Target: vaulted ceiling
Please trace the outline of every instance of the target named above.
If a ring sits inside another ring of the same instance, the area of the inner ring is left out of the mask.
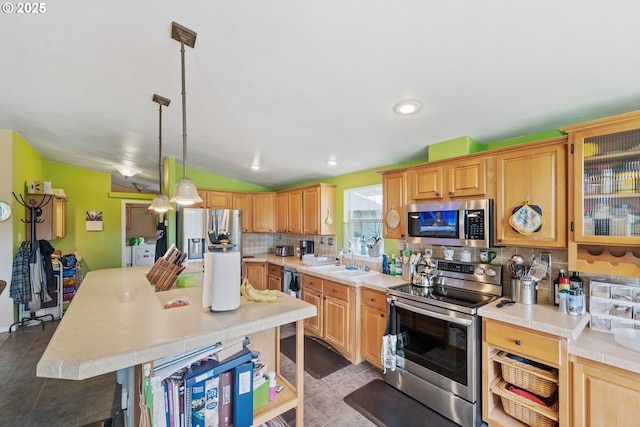
[[[45,159],[119,175],[114,167],[125,164],[142,170],[136,182],[158,185],[158,105],[151,100],[155,93],[172,100],[163,110],[163,153],[182,162],[182,128],[180,43],[170,37],[173,20],[197,33],[195,48],[185,47],[188,166],[271,188],[398,163],[425,155],[427,145],[467,135],[482,143],[528,134],[640,108],[640,2],[585,0],[551,1],[446,0],[248,1],[95,0],[47,2],[42,13],[16,13],[17,3],[6,3],[0,21],[0,127],[19,132]],[[394,105],[402,99],[418,99],[424,107],[416,114],[404,116],[394,113]],[[334,158],[338,164],[330,168],[325,161]],[[247,167],[253,163],[262,166],[257,172]]]

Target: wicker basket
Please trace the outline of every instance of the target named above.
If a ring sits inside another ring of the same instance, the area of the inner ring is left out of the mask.
[[[499,352],[491,358],[501,364],[502,376],[505,381],[515,386],[545,398],[550,397],[556,391],[558,383],[558,373],[557,369],[545,370],[510,358],[506,352]]]
[[[179,273],[183,270],[183,267],[169,262],[163,258],[159,258],[146,276],[149,282],[154,286],[156,292],[170,289],[176,281]]]
[[[508,383],[503,380],[491,390],[500,397],[503,408],[506,413],[512,417],[532,427],[558,427],[558,404],[557,402],[550,408],[539,405],[531,401],[508,390]]]

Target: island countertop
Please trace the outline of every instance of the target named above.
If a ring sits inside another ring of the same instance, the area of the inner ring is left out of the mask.
[[[175,288],[162,292],[155,292],[145,277],[150,268],[146,266],[93,271],[87,274],[37,365],[36,375],[40,377],[80,380],[205,347],[227,339],[234,338],[304,319],[316,315],[315,306],[281,293],[277,301],[272,303],[258,303],[243,299],[239,308],[230,312],[214,313],[202,307],[202,285],[186,288]],[[186,296],[192,303],[188,306],[165,309],[163,303],[180,296]]]

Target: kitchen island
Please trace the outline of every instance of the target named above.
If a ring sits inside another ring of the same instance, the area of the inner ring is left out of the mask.
[[[257,303],[243,299],[240,308],[230,312],[212,313],[201,304],[202,287],[176,288],[156,293],[145,278],[150,267],[136,267],[99,270],[88,273],[40,360],[35,373],[40,377],[80,380],[111,372],[118,372],[120,377],[125,377],[123,387],[129,390],[128,408],[137,408],[135,378],[135,368],[162,358],[180,355],[245,335],[251,337],[253,349],[261,351],[270,365],[277,369],[279,362],[279,326],[295,322],[298,339],[297,349],[302,350],[302,319],[316,315],[315,307],[302,301],[283,294],[274,303]],[[302,426],[303,357],[300,353],[296,369],[296,386],[291,388],[291,399],[279,409],[286,410],[298,406],[297,417]],[[188,297],[192,305],[168,309],[163,308],[165,302],[179,296]],[[133,421],[132,410],[127,415]]]

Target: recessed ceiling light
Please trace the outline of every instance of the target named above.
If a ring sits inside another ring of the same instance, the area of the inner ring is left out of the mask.
[[[250,167],[250,168],[254,170],[260,170],[261,168],[262,167],[256,164],[252,164],[248,166]]]
[[[403,100],[395,105],[394,110],[397,114],[406,115],[414,114],[418,112],[422,109],[422,105],[419,101],[415,100]]]
[[[337,165],[337,161],[335,160],[327,160],[326,163],[330,166],[335,166]]]

